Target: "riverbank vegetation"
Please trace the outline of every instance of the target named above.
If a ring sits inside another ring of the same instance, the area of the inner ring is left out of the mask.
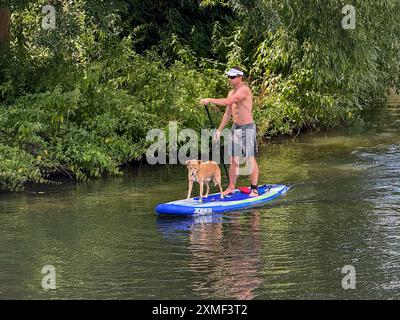
[[[39,0],[34,2],[22,0],[8,1],[1,5],[0,68],[0,190],[19,190],[28,182],[47,182],[55,174],[66,174],[79,181],[107,174],[119,174],[121,165],[142,158],[148,144],[145,138],[149,128],[167,128],[169,121],[177,121],[180,128],[198,129],[208,126],[204,110],[197,104],[200,98],[225,96],[229,89],[223,73],[227,66],[240,65],[246,70],[247,80],[254,93],[254,113],[260,137],[296,133],[300,130],[339,126],[362,120],[362,114],[383,98],[387,87],[399,87],[399,24],[400,9],[398,1],[353,1],[355,12],[355,29],[344,29],[342,8],[347,4],[341,1],[213,0],[151,1]],[[42,10],[47,4],[55,7],[55,28],[44,28],[52,18],[50,11]],[[214,109],[215,123],[224,110]]]

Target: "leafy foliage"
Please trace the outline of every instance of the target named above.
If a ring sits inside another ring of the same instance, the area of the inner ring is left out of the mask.
[[[28,182],[46,182],[52,174],[62,173],[81,180],[108,174],[120,174],[120,165],[142,158],[147,146],[146,135],[150,128],[166,128],[169,121],[177,121],[179,126],[199,130],[207,125],[207,118],[197,102],[200,98],[225,96],[228,88],[222,72],[229,65],[241,65],[247,72],[247,81],[254,93],[254,112],[260,135],[290,134],[302,129],[338,126],[361,120],[361,114],[381,99],[387,86],[399,87],[399,2],[392,0],[377,3],[369,0],[355,2],[357,25],[356,30],[343,30],[341,23],[343,2],[335,0],[319,1],[238,0],[124,1],[66,0],[42,1],[8,0],[3,3],[12,13],[10,42],[0,53],[0,189],[19,190]],[[40,27],[43,17],[42,6],[53,4],[57,11],[56,30],[45,30]],[[214,111],[214,117],[221,117],[221,111]]]

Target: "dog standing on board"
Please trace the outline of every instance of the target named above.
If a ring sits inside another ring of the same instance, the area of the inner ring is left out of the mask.
[[[203,189],[205,183],[207,188],[205,197],[207,197],[209,193],[209,182],[213,179],[214,185],[218,185],[221,195],[220,197],[223,198],[222,192],[223,192],[221,184],[221,171],[217,163],[213,161],[202,162],[201,160],[187,160],[186,163],[188,170],[188,182],[189,184],[187,200],[190,199],[194,180],[200,183],[200,202],[203,197]]]

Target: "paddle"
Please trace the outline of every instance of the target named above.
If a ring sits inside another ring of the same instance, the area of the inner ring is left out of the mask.
[[[222,162],[224,167],[225,173],[228,181],[229,183],[229,176],[227,168],[224,162],[224,153],[223,146],[220,146],[220,150],[222,158]],[[211,128],[215,129],[213,122],[208,108],[208,104],[206,105],[204,105],[211,125]]]

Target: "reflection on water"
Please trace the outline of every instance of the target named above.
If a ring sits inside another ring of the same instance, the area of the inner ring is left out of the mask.
[[[31,186],[27,192],[16,194],[0,194],[0,298],[68,299],[72,298],[163,299],[215,298],[254,299],[341,299],[400,298],[400,125],[397,106],[393,105],[383,115],[368,126],[301,135],[295,142],[287,140],[262,146],[259,161],[261,169],[260,183],[281,183],[293,186],[286,196],[257,209],[195,218],[159,217],[153,211],[156,204],[186,197],[187,188],[185,166],[169,166],[129,168],[124,177],[107,178],[77,185],[67,181],[61,186]],[[45,292],[41,287],[42,267],[48,264],[55,266],[57,274],[57,290]],[[356,268],[357,290],[342,290],[342,267],[350,264]],[[239,178],[239,184],[248,185],[247,179]]]
[[[262,281],[261,271],[261,246],[260,217],[259,213],[253,212],[250,216],[250,230],[241,225],[240,217],[235,215],[225,216],[206,216],[183,220],[177,219],[173,221],[162,218],[158,220],[161,232],[168,237],[172,234],[176,235],[178,230],[189,230],[189,250],[191,254],[188,269],[194,273],[199,280],[193,281],[193,290],[198,297],[210,297],[245,299],[252,299],[256,296],[254,291]]]

